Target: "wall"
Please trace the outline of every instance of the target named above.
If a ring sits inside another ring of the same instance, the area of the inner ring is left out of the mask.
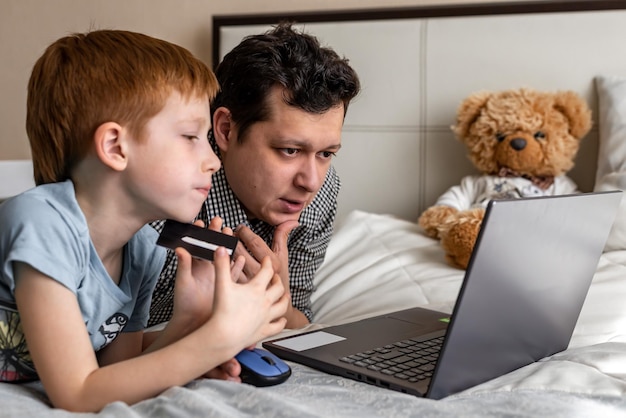
[[[213,15],[243,13],[247,14],[298,11],[332,10],[468,3],[483,3],[489,0],[418,0],[266,0],[262,1],[246,0],[56,0],[52,1],[30,0],[0,0],[0,121],[0,160],[31,158],[25,131],[26,88],[31,69],[35,61],[49,44],[58,38],[73,32],[82,32],[92,29],[123,29],[141,32],[182,45],[209,64],[211,59],[211,24]],[[503,0],[490,0],[490,2],[498,2]]]

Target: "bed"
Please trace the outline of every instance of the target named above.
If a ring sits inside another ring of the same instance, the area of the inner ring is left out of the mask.
[[[582,191],[626,189],[626,51],[622,46],[626,37],[626,4],[622,1],[547,1],[484,5],[424,7],[370,11],[261,16],[215,16],[214,21],[214,59],[215,63],[246,34],[258,32],[285,18],[292,19],[349,58],[361,76],[364,90],[349,111],[344,130],[343,149],[335,164],[344,182],[335,232],[323,264],[316,276],[313,298],[314,322],[303,330],[284,330],[284,336],[410,307],[420,306],[451,313],[465,272],[447,265],[439,243],[425,236],[416,223],[417,216],[444,191],[473,169],[449,129],[459,100],[476,90],[529,86],[541,89],[572,89],[587,99],[593,110],[594,127],[585,139],[571,175]],[[100,417],[329,416],[480,416],[626,417],[626,206],[623,201],[567,350],[440,401],[423,399],[334,376],[291,362],[292,376],[283,384],[267,388],[202,379],[167,390],[158,397],[130,406],[120,402],[110,404],[97,414],[73,414],[51,408],[40,384],[0,384],[0,414],[43,417],[96,416]]]

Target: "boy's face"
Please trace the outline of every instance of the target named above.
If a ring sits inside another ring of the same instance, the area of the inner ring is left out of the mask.
[[[133,178],[133,194],[142,203],[146,205],[144,209],[153,215],[154,219],[170,218],[183,222],[190,222],[195,218],[207,196],[211,185],[212,174],[220,168],[220,161],[212,150],[207,138],[210,125],[210,115],[208,98],[193,97],[188,100],[183,99],[178,92],[172,93],[163,109],[146,124],[142,139],[130,142],[134,157],[130,159],[130,174]]]
[[[272,225],[277,225],[288,220],[298,220],[301,212],[314,198],[324,182],[332,157],[341,148],[341,133],[344,116],[343,106],[335,107],[322,114],[312,114],[285,104],[281,97],[281,89],[273,89],[268,101],[271,108],[270,120],[256,123],[250,127],[242,143],[238,142],[236,128],[231,130],[227,141],[218,141],[222,154],[222,161],[229,184],[251,219],[260,219]]]

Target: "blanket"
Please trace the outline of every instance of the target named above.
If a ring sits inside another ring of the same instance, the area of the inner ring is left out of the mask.
[[[52,408],[39,382],[24,384],[0,384],[0,416],[41,417],[244,417],[248,416],[303,417],[424,417],[535,417],[540,416],[563,417],[589,416],[616,417],[626,416],[626,305],[626,251],[610,251],[603,254],[568,349],[507,374],[439,401],[415,397],[328,374],[291,362],[292,376],[284,383],[271,387],[257,388],[249,385],[206,379],[198,379],[182,387],[172,387],[156,397],[130,406],[120,402],[110,404],[97,414],[76,414]],[[313,297],[314,323],[302,330],[285,330],[282,335],[292,334],[415,306],[451,312],[463,277],[463,271],[448,266],[437,242],[425,236],[415,224],[391,216],[355,211],[338,227],[329,246],[326,258],[316,277]]]

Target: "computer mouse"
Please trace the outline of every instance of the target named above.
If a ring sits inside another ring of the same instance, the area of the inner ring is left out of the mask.
[[[291,374],[291,368],[285,362],[269,351],[259,348],[255,348],[251,350],[244,349],[235,357],[241,365],[242,371],[240,376],[243,382],[256,386],[272,386],[284,382]]]

